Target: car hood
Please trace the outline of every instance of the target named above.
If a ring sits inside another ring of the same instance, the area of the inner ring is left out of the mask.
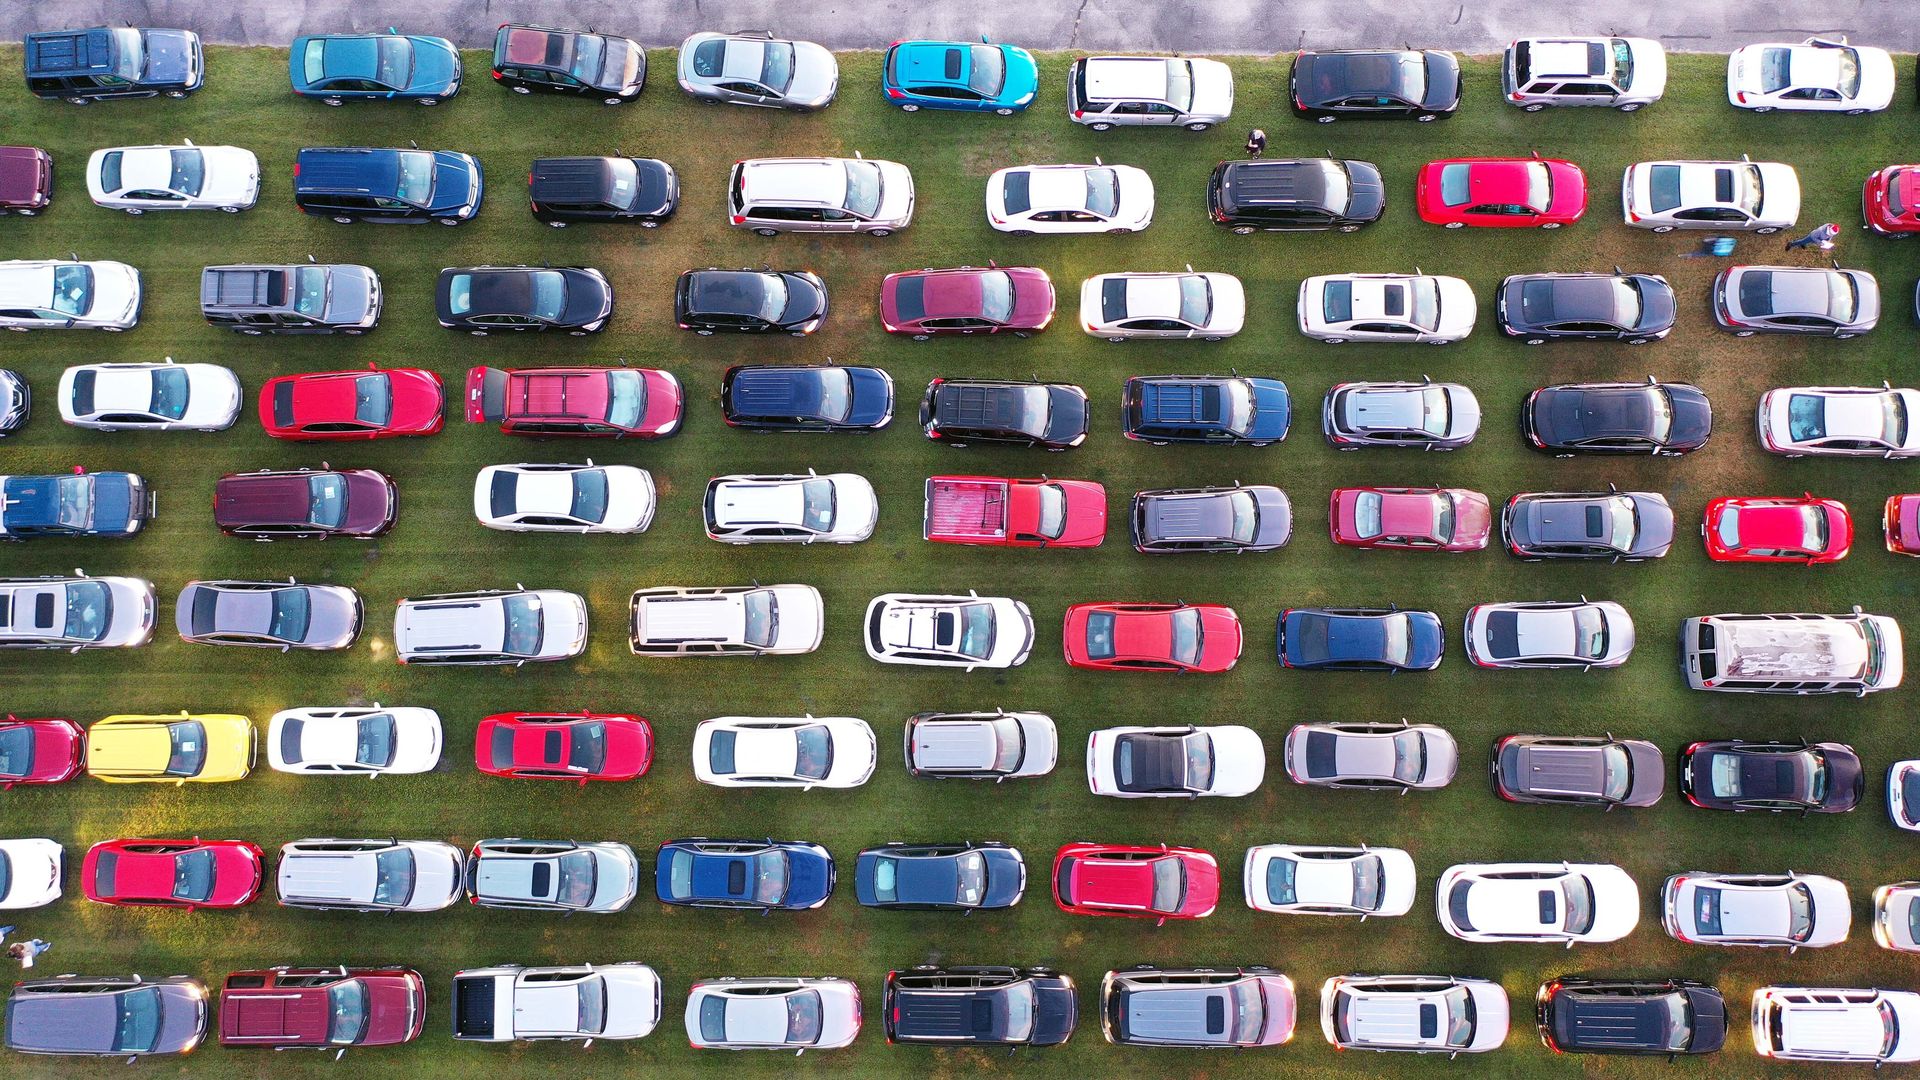
[[[869,367],[849,367],[848,371],[852,388],[852,401],[846,423],[869,427],[878,425],[891,418],[894,408],[894,390],[892,380],[883,370]]]
[[[1427,77],[1426,92],[1422,102],[1423,108],[1444,112],[1453,110],[1459,104],[1461,73],[1457,58],[1449,52],[1437,51],[1427,51],[1422,54],[1425,60]]]
[[[1710,436],[1712,425],[1711,405],[1705,394],[1690,385],[1668,384],[1667,388],[1672,402],[1673,418],[1668,445],[1677,448],[1693,448],[1704,444]]]
[[[785,96],[792,103],[814,107],[822,107],[831,101],[836,91],[839,74],[836,61],[832,53],[816,43],[805,41],[792,41],[794,52],[792,78]]]
[[[1626,740],[1624,744],[1629,754],[1632,777],[1627,795],[1622,801],[1623,805],[1640,807],[1654,805],[1664,793],[1666,770],[1664,757],[1657,746],[1641,740]]]
[[[1638,284],[1642,305],[1640,317],[1632,329],[1645,333],[1659,333],[1670,329],[1676,321],[1676,297],[1671,285],[1661,278],[1653,275],[1634,275],[1633,280]]]
[[[786,893],[782,901],[783,906],[798,908],[812,907],[825,901],[831,894],[834,882],[834,869],[830,859],[814,851],[788,849],[789,878]]]
[[[1236,725],[1210,727],[1207,732],[1212,745],[1214,773],[1212,789],[1222,795],[1238,795],[1250,793],[1259,787],[1264,778],[1265,750],[1259,735],[1250,728]]]
[[[987,866],[987,884],[980,905],[985,908],[1011,907],[1023,896],[1026,883],[1026,870],[1021,856],[1015,851],[1002,848],[986,848],[981,852]]]
[[[408,89],[423,92],[430,92],[445,88],[450,90],[459,84],[461,72],[461,62],[458,54],[444,39],[416,36],[409,39],[413,48],[414,66]]]
[[[188,31],[167,29],[145,29],[142,34],[147,57],[143,81],[151,82],[185,84],[196,70],[196,57],[200,50],[197,36]]]
[[[1658,494],[1634,492],[1628,495],[1634,506],[1639,526],[1629,554],[1635,557],[1660,557],[1670,549],[1674,536],[1674,514],[1670,504]]]
[[[1231,69],[1222,62],[1194,57],[1189,60],[1192,86],[1191,105],[1187,112],[1202,116],[1215,116],[1225,119],[1231,114],[1234,101],[1234,82]]]
[[[1255,546],[1263,548],[1284,546],[1290,538],[1293,524],[1290,500],[1282,490],[1271,485],[1257,485],[1250,489],[1254,495],[1259,513],[1259,519],[1255,539]]]
[[[1865,788],[1865,776],[1860,759],[1850,752],[1836,753],[1830,743],[1824,756],[1828,772],[1827,783],[1827,798],[1821,809],[1836,812],[1850,810],[1859,803]]]
[[[477,161],[464,154],[450,151],[435,151],[435,180],[433,193],[428,206],[431,211],[447,211],[469,206],[476,212],[480,205],[481,170]]]
[[[1376,220],[1383,214],[1386,200],[1384,181],[1378,166],[1370,162],[1347,159],[1344,163],[1349,177],[1350,193],[1344,216],[1358,221],[1369,222]]]
[[[1286,438],[1291,422],[1291,404],[1289,391],[1283,381],[1266,378],[1250,378],[1246,380],[1253,392],[1254,417],[1247,437],[1254,440],[1280,440]]]

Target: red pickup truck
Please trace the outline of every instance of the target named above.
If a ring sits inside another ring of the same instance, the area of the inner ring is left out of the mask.
[[[1087,548],[1099,546],[1105,538],[1107,513],[1105,488],[1097,482],[1046,478],[1018,479],[971,476],[934,476],[926,482],[924,537],[931,542],[988,546]]]
[[[410,1041],[420,1036],[425,1020],[425,984],[419,972],[404,968],[277,968],[230,973],[220,996],[220,1043],[225,1046],[337,1049],[341,1054],[350,1046],[391,1045]]]

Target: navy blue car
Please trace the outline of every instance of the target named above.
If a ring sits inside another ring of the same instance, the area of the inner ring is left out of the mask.
[[[206,68],[201,38],[189,30],[116,26],[28,34],[24,43],[26,77],[29,90],[38,98],[63,100],[81,106],[101,99],[164,96],[181,99],[203,87]]]
[[[1431,670],[1440,664],[1444,650],[1444,630],[1437,615],[1428,611],[1368,608],[1302,608],[1283,611],[1277,623],[1279,660],[1287,667],[1338,670]]]
[[[397,223],[436,221],[447,226],[458,225],[478,214],[483,196],[482,167],[474,156],[456,151],[383,148],[308,148],[298,151],[294,179],[295,204],[302,212],[349,224],[360,220]]]
[[[126,537],[138,534],[155,510],[153,495],[140,475],[124,472],[76,473],[45,475],[19,475],[0,477],[0,539],[17,541],[37,536],[89,536]]]
[[[725,422],[731,426],[776,431],[862,431],[883,429],[892,419],[894,408],[894,385],[886,372],[874,367],[826,365],[818,366],[766,365],[730,367],[722,377],[721,400]]]
[[[1002,842],[925,844],[894,842],[861,851],[856,864],[855,895],[862,906],[902,910],[957,910],[970,914],[973,910],[1010,908],[1021,900],[1026,886],[1026,868],[1020,851]]]
[[[832,893],[836,878],[831,855],[825,848],[808,842],[740,839],[714,839],[695,837],[669,841],[661,845],[656,860],[656,893],[660,902],[683,906],[768,912],[776,909],[803,910],[822,906]]]
[[[1275,379],[1234,376],[1141,376],[1127,380],[1123,402],[1123,424],[1125,437],[1158,445],[1174,443],[1263,446],[1285,440],[1291,421],[1291,400],[1286,383]]]

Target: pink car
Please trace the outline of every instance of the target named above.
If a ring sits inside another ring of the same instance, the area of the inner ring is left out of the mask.
[[[1356,487],[1335,489],[1330,498],[1329,533],[1335,544],[1367,548],[1400,548],[1459,552],[1485,549],[1491,533],[1491,505],[1486,495],[1471,490],[1447,488]]]

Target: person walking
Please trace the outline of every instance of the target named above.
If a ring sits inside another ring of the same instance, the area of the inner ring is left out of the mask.
[[[7,955],[19,961],[23,970],[33,968],[36,957],[50,950],[51,943],[36,938],[25,942],[17,942],[6,948]]]
[[[1249,157],[1256,159],[1260,158],[1267,143],[1267,136],[1263,129],[1255,128],[1250,130],[1246,143],[1246,152]]]
[[[1840,232],[1839,225],[1832,223],[1823,223],[1801,238],[1788,242],[1786,246],[1787,250],[1818,246],[1821,251],[1831,251],[1835,246],[1834,242]]]

